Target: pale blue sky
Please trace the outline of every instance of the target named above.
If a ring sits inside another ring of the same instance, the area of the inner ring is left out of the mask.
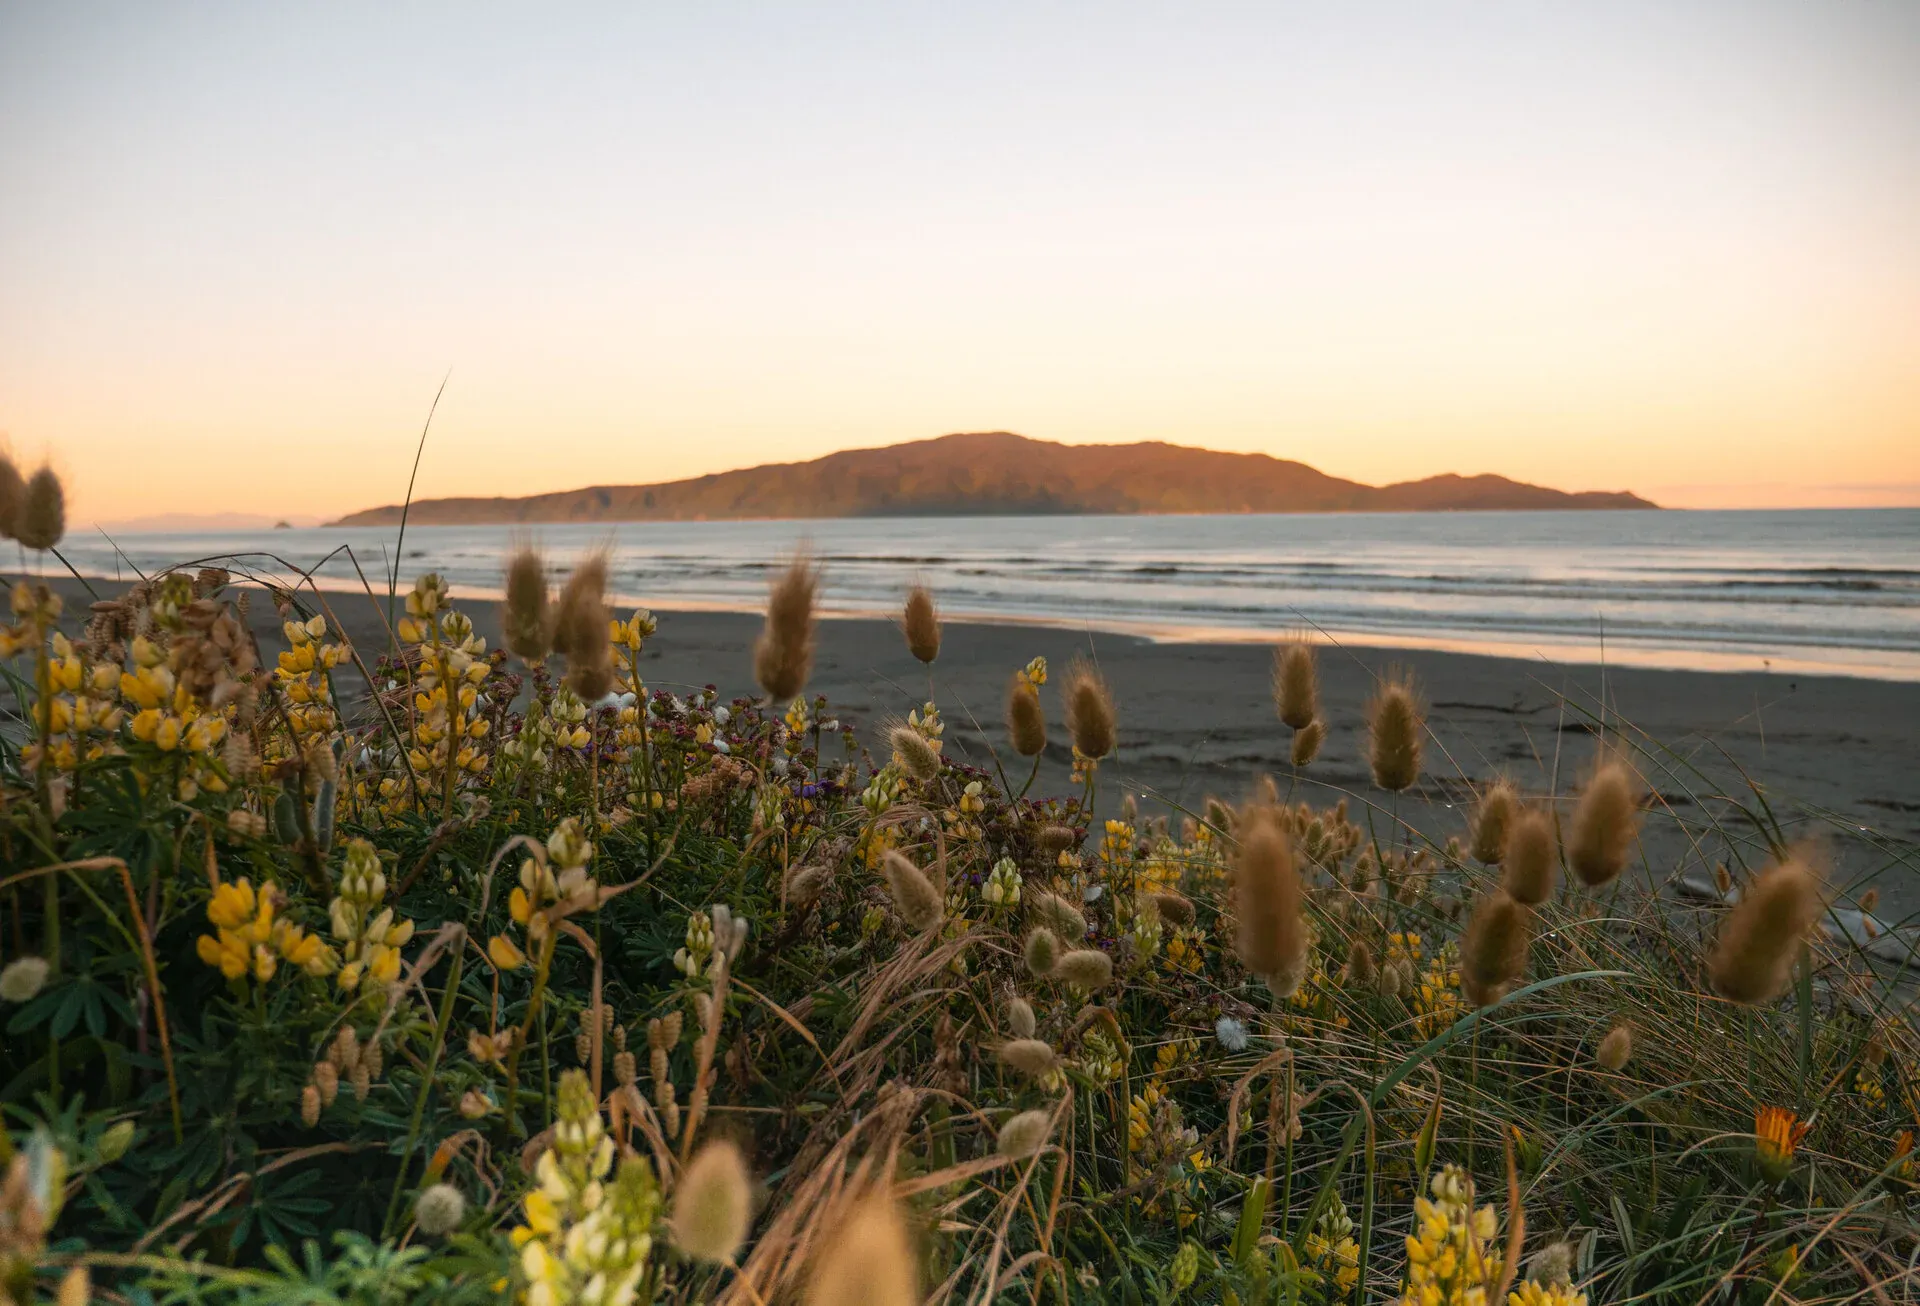
[[[177,509],[333,512],[397,498],[426,401],[451,367],[422,493],[508,493],[670,477],[966,429],[1005,428],[1068,441],[1168,440],[1274,453],[1375,482],[1457,469],[1702,502],[1920,501],[1920,3],[1728,3],[868,6],[0,3],[0,427],[28,461],[49,452],[70,477],[83,516]]]

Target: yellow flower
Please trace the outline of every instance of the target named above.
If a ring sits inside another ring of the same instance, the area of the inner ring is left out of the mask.
[[[197,952],[203,962],[218,969],[230,980],[242,978],[246,973],[251,959],[251,949],[229,930],[222,930],[218,937],[203,935],[197,941]]]
[[[527,965],[527,957],[514,943],[503,935],[495,935],[490,939],[488,947],[488,956],[497,967],[504,970],[514,970]]]
[[[1781,1107],[1769,1106],[1760,1109],[1756,1114],[1755,1132],[1757,1161],[1762,1172],[1771,1182],[1778,1183],[1786,1178],[1795,1152],[1811,1126],[1797,1121],[1796,1114]]]
[[[244,877],[236,881],[222,883],[215,888],[207,909],[209,922],[224,929],[235,929],[252,921],[255,915],[257,900],[249,879]]]
[[[1517,1288],[1508,1294],[1508,1306],[1587,1306],[1588,1295],[1564,1284],[1545,1284],[1529,1279],[1519,1284]]]

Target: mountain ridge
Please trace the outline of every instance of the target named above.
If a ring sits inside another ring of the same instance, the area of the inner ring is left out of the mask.
[[[596,486],[522,497],[458,497],[415,501],[407,511],[409,523],[455,525],[926,515],[1131,514],[1657,508],[1630,492],[1565,492],[1497,476],[1447,474],[1377,487],[1327,475],[1304,463],[1258,454],[1230,453],[1154,441],[1115,445],[1066,445],[1005,432],[975,432],[830,454],[805,462],[767,464],[656,484]],[[402,505],[392,504],[345,515],[329,526],[385,526],[399,521]]]

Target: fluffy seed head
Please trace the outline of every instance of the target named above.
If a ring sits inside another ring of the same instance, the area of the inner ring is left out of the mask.
[[[1071,849],[1077,844],[1079,837],[1075,828],[1070,825],[1051,823],[1041,827],[1036,837],[1038,843],[1043,851],[1054,854]]]
[[[944,904],[941,895],[924,872],[905,856],[893,850],[887,850],[883,862],[883,870],[895,908],[909,928],[919,932],[931,931],[940,924],[944,915]]]
[[[49,466],[43,466],[26,482],[14,526],[15,539],[26,548],[41,550],[53,548],[64,535],[65,527],[64,491],[58,477]]]
[[[1035,1109],[1017,1114],[1005,1122],[999,1131],[997,1147],[1000,1154],[1007,1157],[1022,1158],[1032,1155],[1045,1145],[1050,1133],[1051,1123],[1050,1114],[1044,1110]]]
[[[1615,1072],[1621,1070],[1630,1058],[1633,1050],[1631,1033],[1628,1025],[1620,1024],[1611,1028],[1598,1045],[1594,1059],[1597,1064],[1608,1071]]]
[[[1177,926],[1186,926],[1192,923],[1195,914],[1194,903],[1184,895],[1168,890],[1151,893],[1150,899],[1163,919]]]
[[[1413,786],[1420,772],[1424,730],[1424,708],[1409,674],[1390,670],[1368,705],[1369,737],[1369,763],[1376,785],[1391,792],[1399,792]]]
[[[303,1087],[301,1097],[301,1120],[304,1125],[311,1128],[317,1124],[321,1114],[323,1106],[319,1090],[314,1084],[310,1083]]]
[[[740,1150],[730,1141],[718,1140],[705,1144],[688,1165],[675,1187],[671,1219],[674,1241],[680,1249],[696,1259],[717,1263],[729,1263],[746,1239],[751,1213],[751,1181]]]
[[[1771,1002],[1788,988],[1794,956],[1820,916],[1820,879],[1803,853],[1795,853],[1751,880],[1722,926],[1707,972],[1716,992],[1735,1002],[1757,1006]]]
[[[1012,746],[1019,756],[1032,758],[1044,751],[1047,741],[1046,720],[1037,691],[1028,679],[1016,673],[1010,681],[1006,709],[1006,722]]]
[[[1365,985],[1371,983],[1376,973],[1376,966],[1372,951],[1368,944],[1363,940],[1356,939],[1351,945],[1345,969],[1347,979],[1356,984]]]
[[[1044,926],[1037,926],[1028,933],[1023,946],[1024,959],[1031,974],[1037,978],[1045,978],[1053,975],[1058,964],[1061,950],[1058,938]]]
[[[1618,760],[1608,760],[1597,768],[1573,813],[1567,847],[1568,864],[1574,875],[1587,887],[1599,887],[1613,880],[1623,870],[1636,832],[1638,801],[1631,771]]]
[[[1032,1038],[1036,1027],[1036,1017],[1031,1005],[1023,998],[1015,996],[1006,1003],[1005,1016],[1007,1025],[1017,1038],[1024,1039]]]
[[[815,629],[814,603],[819,577],[818,570],[805,554],[796,556],[771,587],[764,628],[755,646],[755,675],[761,686],[774,702],[787,702],[802,692],[811,670],[814,651]]]
[[[553,648],[568,658],[567,684],[582,701],[591,703],[605,696],[612,687],[612,658],[609,628],[611,614],[606,604],[607,559],[604,552],[595,552],[583,560],[575,569],[562,589],[554,623]]]
[[[1554,840],[1551,820],[1544,811],[1523,809],[1513,813],[1507,823],[1506,844],[1503,854],[1503,886],[1511,897],[1524,905],[1535,906],[1546,901],[1553,892],[1556,875]]]
[[[1318,704],[1314,648],[1304,639],[1295,639],[1277,647],[1273,654],[1272,691],[1277,714],[1283,723],[1296,731],[1304,729],[1316,719]]]
[[[1215,796],[1209,796],[1206,801],[1205,810],[1205,824],[1220,833],[1230,833],[1233,827],[1234,817],[1233,810],[1226,802]]]
[[[1042,1040],[1028,1037],[1012,1040],[1002,1045],[999,1051],[999,1058],[1004,1064],[1032,1078],[1039,1078],[1054,1070],[1058,1064],[1056,1055],[1050,1045]]]
[[[909,650],[916,659],[930,665],[938,658],[941,642],[941,628],[936,604],[930,591],[922,585],[915,585],[909,592],[905,605],[902,622],[903,633]]]
[[[1064,982],[1089,991],[1097,990],[1104,987],[1111,981],[1113,973],[1112,961],[1108,953],[1095,949],[1073,950],[1060,957],[1055,969],[1055,977]]]
[[[1501,864],[1506,850],[1509,826],[1518,808],[1518,796],[1511,783],[1501,779],[1485,792],[1476,811],[1472,831],[1470,855],[1485,865]]]
[[[451,1233],[464,1221],[467,1207],[463,1194],[452,1184],[442,1182],[431,1185],[416,1198],[415,1220],[420,1232],[436,1238]]]
[[[11,458],[4,453],[0,453],[0,538],[15,538],[18,516],[24,495],[25,484]]]
[[[1531,911],[1498,887],[1483,895],[1476,904],[1461,945],[1461,993],[1473,1006],[1482,1007],[1500,1000],[1525,973],[1531,926]]]
[[[1116,743],[1116,714],[1113,698],[1104,678],[1092,664],[1077,658],[1069,670],[1065,685],[1066,717],[1074,745],[1084,757],[1099,759],[1112,752]]]
[[[1066,900],[1051,892],[1042,890],[1031,893],[1030,909],[1037,921],[1046,925],[1053,933],[1070,942],[1076,942],[1084,938],[1089,927],[1083,914]]]
[[[854,1210],[826,1242],[812,1269],[804,1298],[806,1306],[916,1306],[921,1301],[915,1259],[906,1227],[895,1205],[884,1197],[873,1197]]]
[[[939,751],[921,733],[903,723],[892,726],[888,736],[895,762],[911,777],[921,783],[929,783],[938,777],[942,765]]]
[[[29,956],[16,959],[0,971],[0,998],[11,1003],[25,1003],[37,995],[43,987],[49,974],[49,963],[43,957]]]
[[[1325,738],[1325,726],[1323,721],[1315,719],[1294,734],[1291,749],[1291,762],[1296,767],[1308,766],[1317,757]]]
[[[1297,974],[1304,968],[1309,942],[1302,910],[1303,885],[1295,863],[1291,841],[1270,809],[1255,806],[1242,815],[1238,851],[1233,863],[1233,886],[1237,919],[1235,945],[1239,958],[1250,972],[1267,978],[1271,989],[1275,978]]]
[[[529,544],[521,544],[509,559],[506,574],[506,594],[502,620],[504,639],[510,651],[528,662],[540,661],[549,653],[553,635],[544,560],[538,550]]]

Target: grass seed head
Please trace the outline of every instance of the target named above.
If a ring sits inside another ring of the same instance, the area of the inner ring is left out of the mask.
[[[1818,919],[1821,908],[1820,879],[1803,851],[1794,853],[1751,880],[1723,924],[1708,966],[1709,981],[1718,993],[1734,1002],[1757,1007],[1771,1002],[1787,989],[1795,955]]]
[[[1461,993],[1474,1007],[1491,1005],[1505,995],[1524,975],[1531,935],[1531,910],[1497,887],[1479,898],[1462,940],[1460,963]]]
[[[902,629],[909,650],[915,658],[930,666],[938,658],[941,642],[941,628],[937,607],[930,591],[924,585],[914,585],[908,593],[903,613]]]
[[[1600,887],[1612,881],[1624,869],[1637,827],[1638,798],[1631,771],[1619,760],[1607,760],[1597,767],[1573,813],[1567,848],[1567,861],[1574,875],[1587,887]]]
[[[716,1263],[730,1263],[745,1240],[751,1216],[751,1182],[743,1156],[732,1142],[717,1139],[702,1146],[680,1177],[674,1191],[671,1220],[674,1242],[680,1249],[696,1259]]]
[[[1045,1145],[1051,1130],[1051,1114],[1045,1110],[1033,1109],[1014,1115],[1001,1126],[996,1148],[1002,1156],[1024,1158],[1032,1155]]]
[[[1032,893],[1030,909],[1036,920],[1045,925],[1054,933],[1068,942],[1078,942],[1087,934],[1088,924],[1084,915],[1065,899],[1049,891],[1039,890]]]
[[[1117,741],[1115,704],[1104,676],[1086,659],[1076,659],[1070,668],[1066,679],[1065,692],[1067,722],[1074,745],[1084,757],[1095,759],[1102,758],[1113,751]]]
[[[1344,969],[1347,980],[1352,983],[1363,986],[1371,984],[1376,974],[1376,965],[1371,948],[1364,940],[1356,939],[1349,948],[1348,959]]]
[[[64,491],[58,477],[49,466],[43,465],[26,483],[20,499],[20,506],[14,522],[14,536],[23,547],[38,550],[50,549],[58,544],[65,531]]]
[[[1031,1078],[1039,1079],[1057,1068],[1058,1060],[1052,1048],[1046,1041],[1024,1036],[1001,1045],[998,1058],[1008,1066]]]
[[[1316,719],[1295,733],[1292,742],[1290,757],[1294,767],[1305,767],[1315,760],[1325,740],[1325,726],[1323,721]]]
[[[1420,772],[1425,728],[1424,708],[1409,673],[1390,669],[1368,705],[1369,739],[1369,763],[1375,785],[1390,792],[1403,792],[1417,781]]]
[[[921,1301],[915,1257],[905,1224],[896,1206],[888,1198],[874,1196],[855,1209],[825,1243],[812,1268],[804,1298],[805,1306],[916,1306]]]
[[[1515,811],[1507,824],[1502,883],[1508,894],[1523,905],[1536,906],[1546,901],[1553,893],[1556,876],[1556,862],[1552,822],[1545,812],[1533,808]]]
[[[1105,987],[1113,977],[1112,959],[1108,954],[1096,949],[1082,949],[1067,952],[1059,958],[1054,974],[1057,979],[1090,992]]]
[[[905,856],[894,850],[887,850],[883,862],[884,874],[895,908],[908,927],[917,932],[926,932],[938,927],[944,916],[944,904],[940,893],[925,873]]]
[[[888,734],[894,760],[911,778],[923,784],[929,783],[938,777],[943,762],[937,748],[920,733],[904,722],[891,727]]]
[[[1486,865],[1500,865],[1506,851],[1509,827],[1518,809],[1517,793],[1511,783],[1500,779],[1482,797],[1474,818],[1470,852],[1475,859]]]
[[[536,662],[545,658],[552,647],[553,629],[544,559],[532,544],[522,544],[511,554],[506,571],[506,593],[502,619],[504,639],[509,650],[527,662]]]
[[[1010,739],[1015,752],[1022,757],[1034,758],[1044,751],[1047,741],[1047,730],[1044,712],[1037,691],[1029,680],[1016,673],[1009,684],[1006,708],[1006,722]]]
[[[1633,1050],[1631,1032],[1627,1025],[1619,1024],[1611,1028],[1598,1045],[1594,1057],[1596,1064],[1611,1072],[1619,1072],[1630,1059]]]
[[[755,648],[754,664],[757,681],[773,701],[783,703],[801,694],[812,668],[816,622],[814,609],[819,573],[809,557],[803,554],[795,557],[771,588],[764,626]]]
[[[1008,1000],[1005,1009],[1006,1026],[1020,1039],[1032,1038],[1036,1028],[1036,1017],[1031,1005],[1023,998],[1016,996]]]
[[[1037,836],[1037,841],[1041,849],[1050,854],[1057,854],[1075,847],[1079,840],[1079,835],[1073,826],[1057,823],[1051,823],[1041,827]]]
[[[1256,807],[1243,814],[1238,850],[1233,863],[1233,887],[1237,917],[1235,944],[1240,959],[1249,971],[1265,978],[1278,995],[1275,978],[1303,972],[1309,942],[1302,910],[1303,887],[1295,862],[1292,842],[1270,809]]]
[[[1191,925],[1195,917],[1195,909],[1192,900],[1181,894],[1170,890],[1161,890],[1150,894],[1149,898],[1163,920],[1180,927]]]
[[[1272,689],[1276,712],[1283,723],[1296,731],[1306,730],[1315,720],[1318,710],[1317,675],[1313,647],[1304,639],[1294,639],[1274,649]]]
[[[1027,934],[1023,947],[1023,956],[1030,973],[1037,978],[1047,978],[1053,975],[1058,965],[1061,951],[1059,940],[1053,932],[1044,926],[1036,926]]]
[[[610,628],[611,613],[605,601],[607,577],[607,555],[598,550],[584,558],[569,577],[561,593],[554,622],[553,648],[568,657],[567,684],[583,702],[593,703],[611,691],[613,676]]]
[[[18,518],[24,497],[25,483],[11,457],[0,451],[0,538],[16,538]]]

